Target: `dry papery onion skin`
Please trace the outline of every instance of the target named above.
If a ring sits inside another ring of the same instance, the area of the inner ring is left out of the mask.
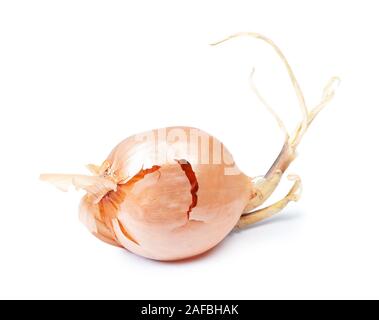
[[[249,177],[240,171],[234,162],[231,154],[219,140],[204,131],[189,127],[173,127],[153,130],[129,137],[116,146],[101,166],[87,165],[92,175],[42,174],[41,179],[51,183],[66,192],[71,185],[87,191],[80,203],[80,219],[95,236],[110,244],[124,248],[136,254],[152,259],[164,261],[180,260],[200,255],[217,245],[235,228],[244,228],[280,212],[289,202],[299,200],[302,183],[297,175],[287,176],[294,184],[282,200],[262,208],[262,204],[269,198],[278,185],[284,173],[295,158],[297,147],[307,129],[315,117],[334,96],[334,87],[339,81],[337,77],[332,78],[326,86],[319,104],[312,109],[308,109],[301,89],[287,60],[279,48],[269,39],[258,33],[237,33],[212,45],[216,45],[241,36],[248,36],[262,40],[273,48],[283,62],[297,96],[303,117],[294,133],[290,135],[282,121],[259,92],[252,78],[250,80],[251,87],[264,106],[272,113],[285,136],[283,148],[265,175],[258,177]]]

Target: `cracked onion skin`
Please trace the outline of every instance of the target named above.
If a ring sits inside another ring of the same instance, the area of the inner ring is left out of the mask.
[[[178,260],[198,255],[212,248],[225,238],[236,225],[252,194],[252,186],[251,179],[237,170],[230,154],[217,139],[200,130],[186,127],[176,127],[163,129],[188,137],[195,131],[202,137],[208,138],[209,143],[196,149],[191,148],[188,140],[165,139],[157,144],[155,140],[141,139],[140,137],[159,136],[159,129],[136,136],[129,137],[116,146],[107,159],[106,174],[118,181],[117,190],[110,190],[98,201],[94,202],[90,195],[83,196],[80,206],[80,216],[91,232],[103,241],[126,248],[132,252],[145,257],[158,260]],[[214,163],[214,150],[216,146],[222,148],[224,160],[220,163]],[[160,162],[156,158],[156,150],[157,146],[166,151],[167,157]],[[205,152],[209,154],[209,163],[201,163],[200,158]],[[231,167],[235,168],[233,174],[224,174]],[[104,171],[98,173],[104,175]]]

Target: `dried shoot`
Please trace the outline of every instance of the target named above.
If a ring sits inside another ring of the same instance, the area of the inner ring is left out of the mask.
[[[321,102],[313,110],[309,111],[305,101],[304,95],[291,67],[285,56],[276,44],[270,39],[258,33],[248,32],[240,32],[242,33],[237,33],[217,42],[210,44],[213,45],[217,45],[238,37],[247,36],[262,40],[273,48],[284,64],[292,84],[299,103],[300,109],[303,115],[303,119],[292,137],[290,137],[286,128],[283,122],[262,96],[252,80],[254,69],[251,74],[250,79],[250,83],[253,90],[259,99],[275,118],[280,127],[285,134],[286,138],[289,142],[288,147],[293,148],[293,153],[307,129],[316,116],[334,96],[334,85],[339,82],[339,78],[335,77],[332,78],[325,87],[323,96]]]
[[[293,135],[289,135],[287,130],[282,120],[261,94],[253,81],[254,69],[250,76],[250,84],[252,89],[260,101],[274,117],[285,136],[285,142],[281,151],[271,167],[262,180],[261,178],[258,183],[254,183],[255,192],[246,207],[239,223],[239,226],[244,226],[266,218],[277,212],[281,209],[290,201],[294,201],[298,199],[299,195],[293,196],[300,187],[300,179],[298,178],[288,195],[280,201],[264,209],[251,212],[251,211],[264,203],[277,187],[284,172],[296,157],[296,149],[301,140],[311,123],[318,114],[334,96],[334,86],[339,83],[338,77],[333,77],[324,88],[322,99],[318,105],[310,111],[307,107],[303,93],[291,67],[288,61],[282,52],[274,42],[261,34],[248,32],[234,34],[211,45],[218,45],[231,39],[243,36],[248,36],[262,40],[271,46],[284,64],[298,100],[299,106],[303,116]]]

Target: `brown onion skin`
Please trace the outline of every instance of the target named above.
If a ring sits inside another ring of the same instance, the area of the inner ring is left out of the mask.
[[[97,237],[106,242],[123,247],[134,253],[151,259],[167,261],[185,259],[201,254],[215,246],[226,237],[235,226],[253,193],[251,179],[237,169],[228,150],[214,137],[198,129],[186,127],[172,127],[147,132],[127,138],[114,148],[106,160],[109,164],[109,171],[118,181],[117,190],[108,192],[98,203],[93,203],[87,195],[83,198],[80,205],[81,216],[85,216],[89,228]],[[197,148],[192,148],[190,137],[194,132],[208,139],[209,143]],[[157,146],[169,148],[167,159],[157,159]],[[223,151],[223,162],[216,162],[214,152],[220,146]],[[167,133],[163,140],[142,139],[144,137],[158,137],[163,131]],[[209,163],[199,160],[204,151],[209,154]],[[234,174],[225,174],[225,172],[234,166]],[[180,140],[177,136],[189,138]]]

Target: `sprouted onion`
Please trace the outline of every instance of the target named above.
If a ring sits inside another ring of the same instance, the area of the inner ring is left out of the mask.
[[[87,192],[80,202],[80,218],[92,233],[100,239],[112,245],[123,247],[139,255],[158,260],[177,260],[196,256],[214,247],[221,241],[235,228],[242,228],[272,216],[282,210],[288,203],[299,199],[301,188],[300,178],[294,175],[288,176],[293,182],[292,187],[283,199],[266,207],[258,209],[270,196],[278,185],[284,173],[295,157],[297,147],[307,129],[316,116],[334,96],[334,85],[338,82],[338,78],[332,78],[325,88],[320,103],[310,111],[306,105],[303,94],[296,78],[287,60],[279,48],[269,39],[257,33],[238,33],[213,44],[213,46],[240,36],[249,36],[262,40],[273,48],[284,63],[298,99],[303,116],[293,135],[289,134],[283,123],[259,92],[251,78],[251,87],[261,101],[274,116],[285,135],[284,145],[280,153],[266,174],[258,178],[250,178],[239,170],[229,152],[219,140],[203,131],[188,127],[173,127],[154,130],[130,137],[118,144],[101,166],[89,165],[90,175],[43,174],[40,179],[50,182],[65,192],[72,185]]]

